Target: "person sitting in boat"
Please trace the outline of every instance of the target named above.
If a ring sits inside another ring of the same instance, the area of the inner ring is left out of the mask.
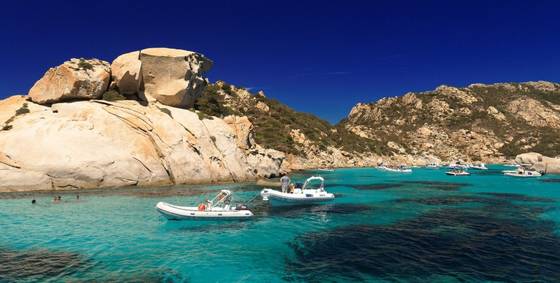
[[[293,194],[295,189],[295,185],[292,183],[290,183],[289,188],[289,193]]]
[[[207,199],[206,198],[205,202],[199,204],[198,207],[198,211],[204,211],[208,208],[210,208],[210,204],[211,204],[209,200]]]
[[[282,192],[285,193],[287,192],[290,182],[290,179],[285,173],[280,179]]]
[[[224,200],[227,196],[228,195],[222,192],[220,192],[217,198],[216,198],[218,202],[220,202]]]

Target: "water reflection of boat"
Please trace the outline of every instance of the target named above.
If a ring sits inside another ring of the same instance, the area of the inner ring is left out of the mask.
[[[200,204],[196,207],[192,207],[178,206],[163,202],[157,203],[156,208],[162,215],[171,220],[181,220],[185,219],[194,220],[234,220],[250,218],[253,214],[245,205],[239,204],[235,206],[231,206],[232,196],[232,192],[228,190],[221,190],[219,194],[213,199]]]
[[[264,201],[268,201],[272,204],[286,203],[289,204],[299,204],[323,202],[332,200],[335,198],[334,194],[327,192],[324,188],[324,178],[313,176],[308,178],[303,185],[296,185],[291,191],[285,192],[278,191],[268,188],[263,189],[260,194]],[[321,183],[314,189],[312,184],[315,180]]]

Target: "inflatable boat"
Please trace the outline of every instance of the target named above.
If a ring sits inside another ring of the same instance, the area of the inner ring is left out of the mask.
[[[542,177],[540,176],[544,175],[539,172],[532,170],[528,170],[520,168],[521,169],[515,170],[507,170],[503,171],[505,176],[518,177],[526,178],[537,177]]]
[[[180,206],[174,205],[164,202],[157,203],[156,208],[163,216],[170,220],[234,220],[245,219],[253,217],[253,214],[245,205],[239,204],[235,206],[230,205],[232,198],[232,193],[228,190],[221,190],[219,194],[213,199],[194,207]]]
[[[445,173],[447,174],[445,175],[456,176],[469,176],[470,174],[470,173],[464,170],[460,169],[454,169]]]
[[[391,172],[400,173],[411,173],[412,171],[413,170],[402,165],[398,167],[394,167],[380,166],[378,167],[379,169]]]
[[[297,185],[287,192],[278,191],[268,188],[263,189],[260,194],[263,200],[273,204],[303,204],[324,202],[333,200],[335,198],[334,194],[327,192],[324,188],[324,179],[321,177],[313,176],[308,178],[302,186]],[[320,183],[318,187],[312,189],[312,182],[319,181]]]

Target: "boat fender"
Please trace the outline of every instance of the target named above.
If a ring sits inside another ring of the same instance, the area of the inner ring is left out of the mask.
[[[202,203],[198,205],[198,211],[204,211],[206,208],[205,204]]]

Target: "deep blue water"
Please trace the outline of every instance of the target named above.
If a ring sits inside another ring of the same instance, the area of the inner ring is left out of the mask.
[[[452,282],[467,281],[560,281],[560,176],[551,175],[534,179],[518,179],[501,175],[500,171],[506,167],[492,166],[489,171],[473,171],[470,177],[453,177],[444,175],[444,170],[417,169],[411,174],[398,174],[369,169],[340,169],[333,172],[305,172],[292,175],[293,179],[300,180],[313,174],[325,176],[328,190],[338,194],[335,201],[326,205],[272,208],[259,201],[250,204],[258,217],[250,221],[211,223],[166,220],[155,211],[154,205],[159,201],[188,205],[196,203],[225,187],[235,191],[238,200],[251,200],[261,188],[251,184],[244,184],[82,192],[77,202],[74,193],[62,194],[62,203],[52,203],[52,194],[35,194],[38,204],[30,205],[31,195],[2,195],[0,202],[0,282],[62,281],[199,282],[262,282],[303,281],[319,282],[356,281]]]

